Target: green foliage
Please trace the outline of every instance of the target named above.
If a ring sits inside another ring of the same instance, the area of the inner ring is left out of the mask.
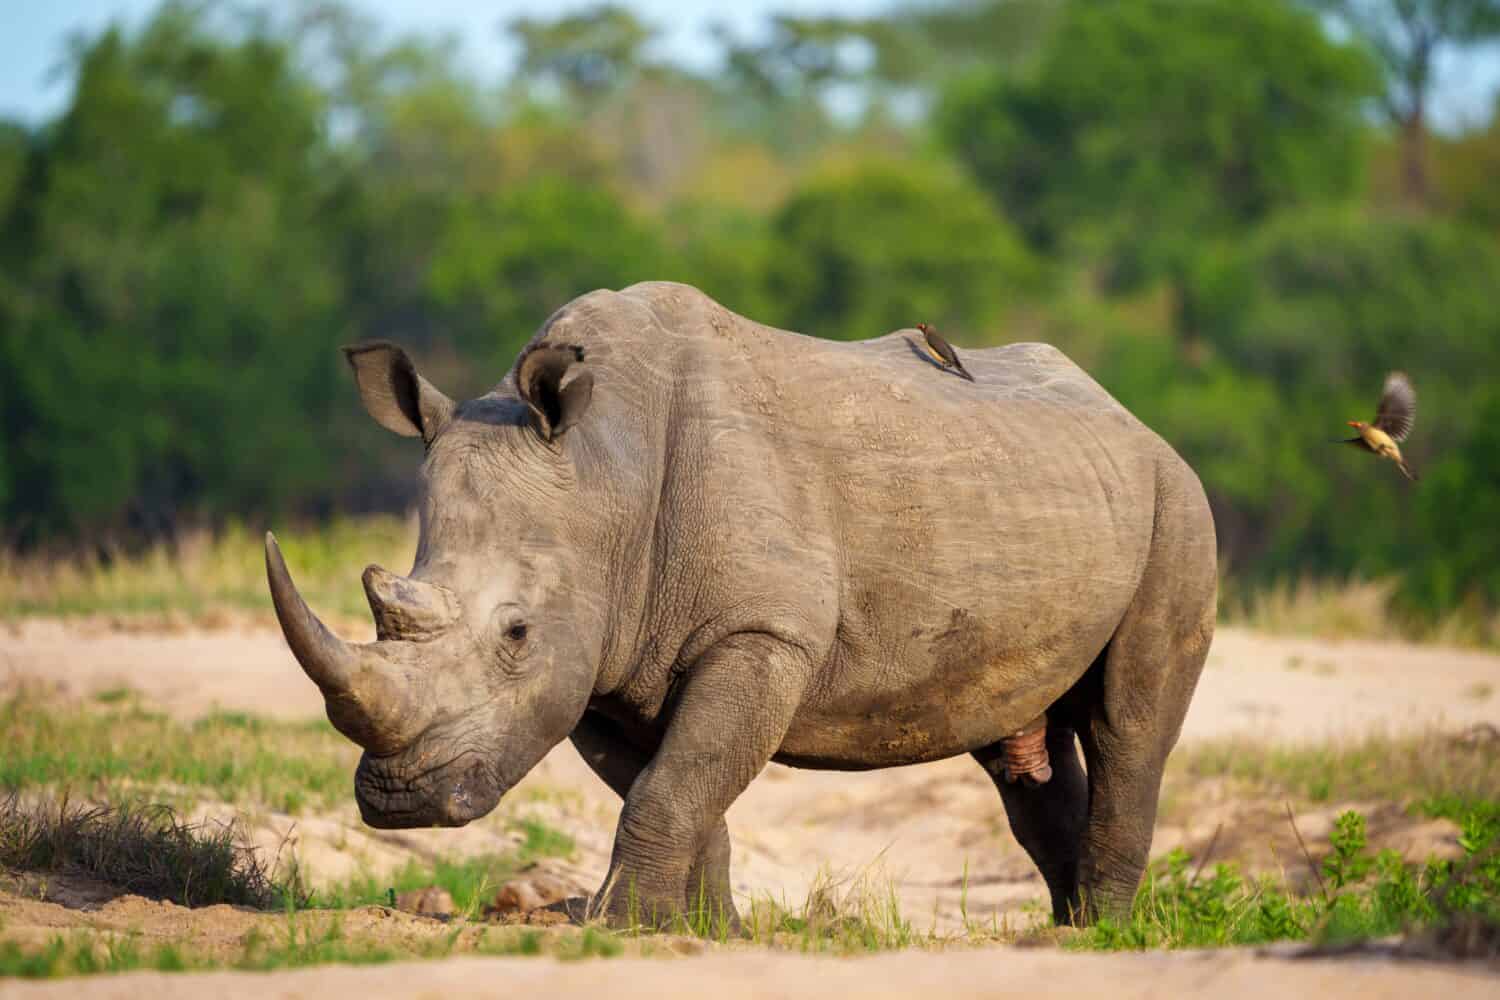
[[[473,314],[473,321],[464,326],[482,339],[457,344],[467,356],[493,370],[507,366],[545,318],[567,300],[596,288],[620,288],[637,281],[663,277],[664,254],[657,233],[636,220],[621,201],[606,190],[558,176],[540,177],[453,209],[430,272],[436,299],[452,308]]]
[[[1362,880],[1375,865],[1375,860],[1366,855],[1367,840],[1365,819],[1362,814],[1350,811],[1336,817],[1334,828],[1330,835],[1331,853],[1324,859],[1322,867],[1327,883],[1335,892]]]
[[[191,9],[170,5],[132,42],[111,29],[79,53],[74,104],[50,132],[33,180],[21,188],[17,245],[6,257],[25,262],[7,287],[2,355],[13,365],[15,400],[6,407],[11,516],[34,532],[81,524],[163,529],[185,504],[220,510],[240,504],[269,510],[326,491],[323,426],[337,398],[334,360],[322,346],[338,337],[337,289],[322,212],[325,196],[318,145],[322,99],[296,74],[284,49],[257,35],[233,43],[209,36]]]
[[[1458,50],[1481,46],[1500,38],[1500,3],[1495,0],[1311,0],[1310,6],[1327,11],[1347,31],[1364,43],[1379,63],[1385,79],[1385,88],[1379,105],[1389,122],[1399,130],[1402,159],[1402,190],[1408,201],[1420,205],[1429,200],[1429,169],[1426,159],[1426,124],[1439,65]]]
[[[1500,249],[1479,234],[1448,222],[1330,210],[1281,217],[1233,250],[1203,263],[1195,294],[1207,340],[1232,383],[1244,402],[1253,393],[1258,403],[1215,406],[1210,398],[1194,399],[1193,413],[1165,414],[1157,425],[1196,464],[1221,512],[1249,538],[1223,538],[1235,568],[1265,574],[1289,572],[1310,562],[1339,574],[1405,572],[1408,597],[1430,610],[1450,609],[1471,596],[1494,602],[1500,590],[1488,537],[1470,530],[1499,499],[1493,477],[1500,446],[1491,422],[1498,398],[1486,382],[1470,376],[1500,363],[1500,318],[1492,307],[1490,289],[1500,286]],[[1385,373],[1396,366],[1408,371],[1423,396],[1417,434],[1402,449],[1424,480],[1413,489],[1370,466],[1369,456],[1332,445],[1345,419],[1370,419]],[[1226,455],[1253,477],[1214,465],[1213,447],[1187,425],[1194,422],[1236,442]],[[1204,376],[1176,372],[1163,381],[1201,383]]]
[[[769,277],[772,299],[782,311],[781,324],[816,335],[840,339],[864,339],[924,321],[963,337],[991,339],[1004,310],[1018,295],[1036,288],[1038,267],[980,192],[949,170],[932,166],[891,162],[871,162],[815,180],[789,200],[773,222],[779,246]]]
[[[1434,148],[1431,154],[1437,200],[1452,217],[1460,218],[1494,236],[1500,235],[1500,187],[1492,182],[1500,174],[1500,103],[1496,104],[1489,122],[1455,137],[1434,137]]]
[[[369,427],[335,348],[363,337],[398,339],[450,395],[471,397],[498,382],[522,344],[554,310],[579,293],[661,277],[690,282],[747,316],[821,336],[858,339],[927,320],[965,346],[1026,339],[1054,341],[1184,454],[1207,485],[1225,558],[1243,587],[1308,576],[1400,581],[1397,619],[1491,621],[1500,602],[1500,534],[1475,529],[1500,515],[1500,394],[1475,374],[1495,368],[1500,332],[1490,299],[1500,277],[1495,124],[1453,138],[1378,134],[1369,98],[1410,106],[1435,47],[1454,53],[1494,29],[1493,0],[1141,0],[1005,0],[908,6],[862,18],[779,16],[756,36],[719,33],[724,69],[700,74],[655,58],[652,26],[617,4],[507,24],[522,57],[511,77],[491,82],[465,71],[452,44],[381,36],[376,24],[333,2],[300,10],[167,0],[136,31],[112,28],[78,40],[67,64],[77,88],[65,113],[35,130],[0,122],[0,546],[96,552],[112,591],[0,585],[2,614],[263,606],[263,584],[241,575],[209,595],[116,571],[145,539],[285,518],[401,510],[413,499],[415,447]],[[1367,416],[1386,369],[1410,371],[1424,401],[1408,454],[1423,480],[1411,487],[1368,456],[1331,445],[1344,419]],[[1368,162],[1425,143],[1432,160],[1431,215],[1390,215],[1358,206]],[[1326,31],[1321,6],[1354,30]]]
[[[578,13],[545,20],[523,17],[512,18],[505,29],[522,48],[518,76],[529,84],[542,83],[554,86],[573,99],[595,99],[619,87],[642,64],[641,50],[655,33],[628,10],[616,4],[606,3]]]
[[[1206,879],[1200,867],[1189,871],[1191,858],[1179,848],[1153,865],[1136,898],[1128,921],[1102,920],[1069,943],[1069,947],[1098,950],[1210,947],[1308,939],[1330,943],[1440,927],[1470,915],[1492,923],[1500,920],[1500,882],[1495,876],[1500,864],[1490,860],[1500,853],[1500,825],[1494,821],[1494,803],[1485,803],[1465,819],[1464,859],[1456,863],[1434,860],[1411,866],[1395,851],[1368,852],[1363,815],[1350,811],[1338,815],[1323,866],[1326,894],[1304,897],[1272,879],[1247,880],[1230,865],[1220,863]]]
[[[1207,239],[1234,235],[1280,208],[1344,196],[1351,188],[1359,170],[1359,102],[1371,92],[1372,74],[1359,52],[1328,40],[1313,17],[1284,4],[1210,0],[1188,4],[1159,0],[1125,4],[1079,0],[1068,4],[1044,47],[1034,74],[992,73],[961,84],[948,95],[938,121],[944,138],[1040,249],[1060,249],[1071,245],[1105,251],[1116,282],[1128,286],[1156,274],[1182,272]]]

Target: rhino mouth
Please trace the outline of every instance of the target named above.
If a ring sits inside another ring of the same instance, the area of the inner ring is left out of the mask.
[[[355,773],[355,793],[362,820],[373,829],[406,829],[420,827],[459,827],[483,816],[494,809],[507,789],[494,768],[478,753],[467,752],[445,763],[416,774],[397,755],[382,757],[364,753]]]

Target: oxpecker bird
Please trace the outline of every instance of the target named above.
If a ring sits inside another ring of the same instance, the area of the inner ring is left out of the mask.
[[[1397,443],[1404,441],[1414,425],[1416,402],[1415,392],[1407,376],[1399,371],[1387,375],[1375,418],[1372,422],[1348,421],[1348,425],[1358,430],[1358,436],[1342,442],[1374,453],[1379,456],[1392,460],[1410,481],[1419,478],[1407,467]]]
[[[917,329],[923,333],[929,353],[940,366],[971,382],[975,381],[962,364],[953,348],[931,327],[925,323],[917,323]]]

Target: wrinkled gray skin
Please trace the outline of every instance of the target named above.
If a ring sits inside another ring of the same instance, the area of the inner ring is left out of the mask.
[[[1044,874],[1059,922],[1127,908],[1147,860],[1164,761],[1175,742],[1213,633],[1216,593],[1215,531],[1199,480],[1174,452],[1056,349],[1032,343],[963,353],[974,385],[935,368],[908,329],[858,344],[818,340],[757,325],[682,284],[652,283],[584,295],[551,316],[500,387],[457,405],[418,375],[400,349],[380,344],[350,353],[365,406],[384,427],[425,441],[418,554],[406,579],[372,566],[364,577],[380,638],[362,647],[332,637],[298,597],[272,538],[266,546],[271,589],[288,644],[325,695],[331,721],[365,749],[354,783],[363,820],[378,828],[464,824],[483,815],[564,737],[624,799],[608,876],[591,909],[615,921],[708,909],[732,922],[725,810],[769,761],[820,769],[880,769],[970,754],[994,777],[1014,833]],[[1003,781],[999,741],[1046,711],[1054,778],[1037,788]]]

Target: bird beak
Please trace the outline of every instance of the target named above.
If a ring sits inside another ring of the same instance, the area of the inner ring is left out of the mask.
[[[1352,421],[1347,421],[1348,425],[1357,429],[1360,425],[1359,421],[1354,421],[1350,420]]]

